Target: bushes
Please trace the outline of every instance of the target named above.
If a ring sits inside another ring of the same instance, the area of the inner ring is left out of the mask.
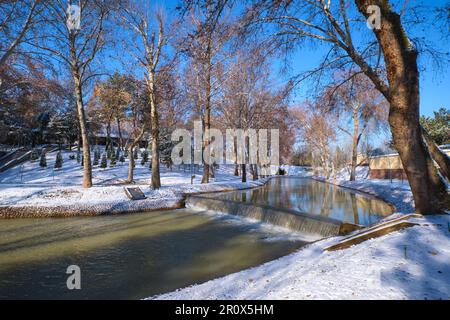
[[[110,167],[114,167],[116,164],[116,154],[117,153],[113,152],[111,153],[110,166]]]
[[[276,175],[286,175],[286,170],[281,168],[278,168],[277,173],[276,171]]]
[[[46,154],[46,152],[44,148],[41,153],[39,165],[42,169],[43,168],[47,167]]]
[[[93,165],[95,166],[99,164],[100,156],[100,151],[97,149],[94,150],[94,154]]]
[[[107,159],[106,154],[103,154],[101,160],[100,167],[104,169],[107,168]]]
[[[36,162],[34,161],[38,160],[39,156],[36,150],[34,149],[33,149],[30,155],[30,158],[31,162]]]
[[[147,150],[143,150],[145,151],[142,151],[141,156],[141,165],[144,166],[145,166],[145,165],[148,160],[149,154]]]
[[[59,151],[56,156],[56,158],[54,166],[55,169],[59,169],[62,168],[63,161],[63,157],[62,156],[61,151]]]

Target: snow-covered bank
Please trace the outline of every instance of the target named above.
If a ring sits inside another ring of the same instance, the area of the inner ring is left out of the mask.
[[[23,197],[23,201],[18,201],[13,197],[6,198],[16,204],[0,204],[0,218],[52,217],[62,217],[88,215],[97,215],[142,212],[167,209],[174,209],[183,207],[183,200],[186,195],[207,192],[214,192],[244,189],[262,186],[268,179],[262,179],[257,181],[251,181],[246,183],[236,182],[221,183],[217,182],[204,185],[179,185],[175,187],[166,187],[159,190],[153,190],[147,185],[133,185],[141,188],[147,196],[146,200],[132,201],[126,197],[122,186],[96,187],[85,189],[78,187],[68,187],[48,188],[36,187],[28,188],[23,192],[32,193],[27,197],[22,193],[19,197]],[[18,190],[19,186],[3,186],[2,189],[10,195]],[[13,189],[10,193],[8,188]]]
[[[409,213],[414,212],[414,203],[412,193],[408,183],[400,180],[393,180],[391,183],[389,180],[373,179],[366,179],[353,181],[343,180],[326,180],[320,177],[311,177],[314,179],[330,183],[342,187],[366,193],[381,199],[388,203],[394,205],[396,213]]]
[[[347,249],[331,252],[323,251],[324,248],[339,241],[342,237],[336,237],[320,241],[303,248],[297,252],[260,266],[197,285],[155,297],[157,299],[450,299],[450,216],[432,216],[413,219],[420,225],[373,239]]]
[[[63,152],[64,161],[62,169],[58,170],[53,169],[56,153],[47,153],[47,168],[39,168],[39,161],[33,162],[29,161],[21,165],[0,173],[0,217],[8,218],[17,217],[36,217],[59,216],[91,215],[146,211],[178,208],[182,206],[184,195],[205,192],[213,192],[256,187],[264,184],[268,180],[264,179],[256,181],[240,182],[241,178],[233,175],[233,166],[221,166],[217,171],[214,179],[208,184],[201,184],[201,171],[197,168],[193,173],[187,168],[175,166],[171,170],[165,167],[161,168],[161,177],[162,187],[158,190],[152,190],[149,185],[150,171],[147,164],[141,165],[138,160],[135,169],[135,184],[124,184],[127,177],[128,162],[118,163],[113,167],[102,168],[94,165],[93,172],[94,187],[87,189],[81,187],[82,177],[82,169],[75,159],[69,159],[70,152]],[[140,187],[146,196],[147,200],[132,201],[127,198],[123,189],[126,186]],[[193,180],[191,185],[192,174]]]
[[[366,241],[347,249],[329,252],[323,249],[340,241],[343,237],[335,237],[322,240],[304,247],[297,252],[260,266],[207,282],[150,298],[159,299],[450,299],[450,215],[418,217],[411,220],[419,225]],[[407,182],[397,181],[364,179],[351,182],[343,179],[326,182],[371,194],[388,202],[396,207],[396,213],[386,219],[414,211],[414,204],[411,191]],[[320,176],[312,178],[324,181]]]

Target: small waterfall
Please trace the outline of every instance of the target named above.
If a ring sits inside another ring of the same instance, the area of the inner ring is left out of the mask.
[[[274,225],[283,227],[298,232],[309,235],[324,237],[339,235],[347,233],[360,228],[360,226],[324,217],[311,215],[286,209],[279,209],[267,206],[257,205],[209,197],[199,196],[191,196],[186,199],[186,207],[199,210],[207,210],[246,217]]]

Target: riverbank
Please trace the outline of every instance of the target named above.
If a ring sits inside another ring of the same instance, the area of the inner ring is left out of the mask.
[[[201,284],[150,298],[153,299],[450,299],[450,263],[450,215],[415,217],[409,220],[419,225],[369,240],[344,250],[329,252],[323,249],[340,241],[344,237],[335,237],[322,240],[307,246],[292,254],[262,265]],[[370,180],[358,180],[353,182],[340,180],[327,182],[367,193],[382,199],[396,207],[396,213],[387,219],[413,211],[414,206],[410,189],[408,184],[400,181]]]
[[[328,246],[337,243],[341,237],[336,237],[320,241],[307,246],[292,254],[262,265],[204,283],[154,297],[154,299],[301,299],[450,299],[450,289],[450,233],[448,227],[450,216],[433,216],[412,219],[419,225],[356,245],[347,249],[330,252],[322,250]]]
[[[264,185],[269,179],[263,179],[241,183],[238,178],[231,178],[225,181],[218,181],[207,184],[195,184],[181,183],[163,186],[158,190],[152,190],[148,184],[119,185],[107,186],[97,186],[87,189],[78,186],[50,185],[1,185],[0,208],[0,218],[26,218],[88,216],[128,213],[145,212],[160,210],[176,209],[184,207],[184,200],[187,195],[209,192],[215,192],[237,190],[252,188]],[[135,201],[128,199],[123,189],[125,186],[140,187],[148,199]],[[186,181],[190,177],[185,177]]]
[[[236,190],[257,187],[263,185],[267,180],[250,181],[242,183],[241,178],[233,175],[234,166],[220,166],[215,173],[215,178],[211,179],[209,184],[201,184],[202,173],[200,167],[175,166],[171,168],[161,167],[161,179],[162,187],[158,190],[151,189],[149,184],[150,178],[149,162],[141,163],[141,159],[137,160],[134,172],[134,183],[126,183],[128,168],[128,159],[123,163],[117,162],[113,167],[109,162],[104,169],[98,165],[93,167],[93,187],[86,189],[81,187],[83,177],[82,168],[76,160],[74,152],[62,151],[63,161],[62,169],[54,169],[56,158],[56,152],[47,152],[47,167],[41,168],[38,161],[29,161],[0,173],[0,218],[26,218],[87,216],[142,212],[179,208],[183,207],[186,195],[207,192],[214,192]],[[143,200],[133,201],[128,199],[124,191],[124,187],[140,187],[147,198]]]

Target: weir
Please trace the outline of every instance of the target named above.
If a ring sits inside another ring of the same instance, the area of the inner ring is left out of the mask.
[[[197,195],[195,196],[189,196],[186,200],[186,207],[195,210],[206,210],[245,217],[285,228],[304,234],[314,236],[327,237],[331,236],[342,235],[362,228],[362,226],[346,222],[341,221],[326,217],[311,215],[293,210],[276,208],[265,205],[249,204],[226,199],[214,198],[210,196],[205,196]]]

